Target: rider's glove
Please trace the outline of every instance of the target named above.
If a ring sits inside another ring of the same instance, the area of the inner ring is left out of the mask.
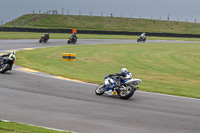
[[[109,77],[113,76],[113,74],[109,74]]]

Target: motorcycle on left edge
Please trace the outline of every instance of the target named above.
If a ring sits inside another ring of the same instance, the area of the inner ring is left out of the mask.
[[[43,43],[41,42],[47,43],[47,42],[49,39],[49,33],[48,33],[43,36],[41,36],[41,40],[40,38],[39,43]]]
[[[0,73],[4,73],[9,70],[11,71],[12,69],[12,65],[13,67],[14,62],[16,59],[16,55],[15,51],[12,51],[11,53],[0,56]]]

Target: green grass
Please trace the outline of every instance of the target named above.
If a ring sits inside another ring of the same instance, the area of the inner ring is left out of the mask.
[[[39,40],[41,36],[45,34],[46,33],[42,33],[26,32],[0,32],[0,39],[37,39]],[[78,38],[81,39],[132,39],[136,40],[139,36],[135,36],[119,35],[106,35],[88,34],[77,34]],[[173,40],[190,41],[200,41],[200,38],[184,38],[166,37],[157,37],[147,36],[147,41],[150,40]],[[68,33],[50,33],[50,39],[66,39],[72,35]]]
[[[73,133],[71,132],[63,131],[59,131],[48,129],[47,129],[40,127],[33,126],[24,124],[22,124],[14,122],[5,122],[0,120],[0,133]]]
[[[168,43],[160,44],[151,44],[143,43],[139,45],[137,44],[110,44],[94,45],[90,45],[80,46],[82,45],[69,46],[53,47],[38,49],[30,51],[21,51],[17,53],[17,59],[16,64],[22,66],[42,71],[50,74],[57,75],[74,79],[78,79],[87,82],[100,84],[103,80],[104,76],[113,73],[120,72],[120,68],[126,67],[133,75],[133,77],[142,79],[143,81],[140,86],[140,90],[152,92],[196,98],[200,98],[200,55],[200,44],[166,44]],[[73,62],[68,62],[62,61],[62,53],[77,53],[77,60]]]
[[[5,24],[4,26],[25,26],[25,27],[52,28],[71,29],[76,28],[74,29],[85,30],[94,30],[115,31],[122,31],[141,32],[145,32],[166,33],[171,33],[190,34],[200,34],[200,23],[179,22],[173,21],[166,21],[154,20],[146,19],[126,18],[116,17],[110,18],[112,17],[91,16],[68,15],[64,15],[36,14],[26,14],[12,21]]]

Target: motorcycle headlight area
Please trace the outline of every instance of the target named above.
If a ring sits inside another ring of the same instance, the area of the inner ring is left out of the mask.
[[[113,79],[109,78],[108,78],[104,80],[105,85],[108,85],[114,83]]]
[[[136,86],[137,84],[138,86],[138,82],[137,81],[133,81],[132,84]]]

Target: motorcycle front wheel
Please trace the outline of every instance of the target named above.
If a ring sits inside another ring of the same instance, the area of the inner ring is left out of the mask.
[[[135,91],[134,87],[130,86],[126,86],[125,88],[127,88],[125,90],[121,90],[118,95],[120,95],[118,96],[122,99],[128,99],[133,95]]]
[[[70,44],[70,40],[68,40],[67,43]]]
[[[42,39],[40,39],[39,42],[40,44],[42,41]]]
[[[0,69],[0,73],[4,73],[10,69],[10,65],[9,64],[5,64],[1,66]]]
[[[95,90],[96,95],[103,95],[105,90],[104,84],[102,84],[98,86]]]

